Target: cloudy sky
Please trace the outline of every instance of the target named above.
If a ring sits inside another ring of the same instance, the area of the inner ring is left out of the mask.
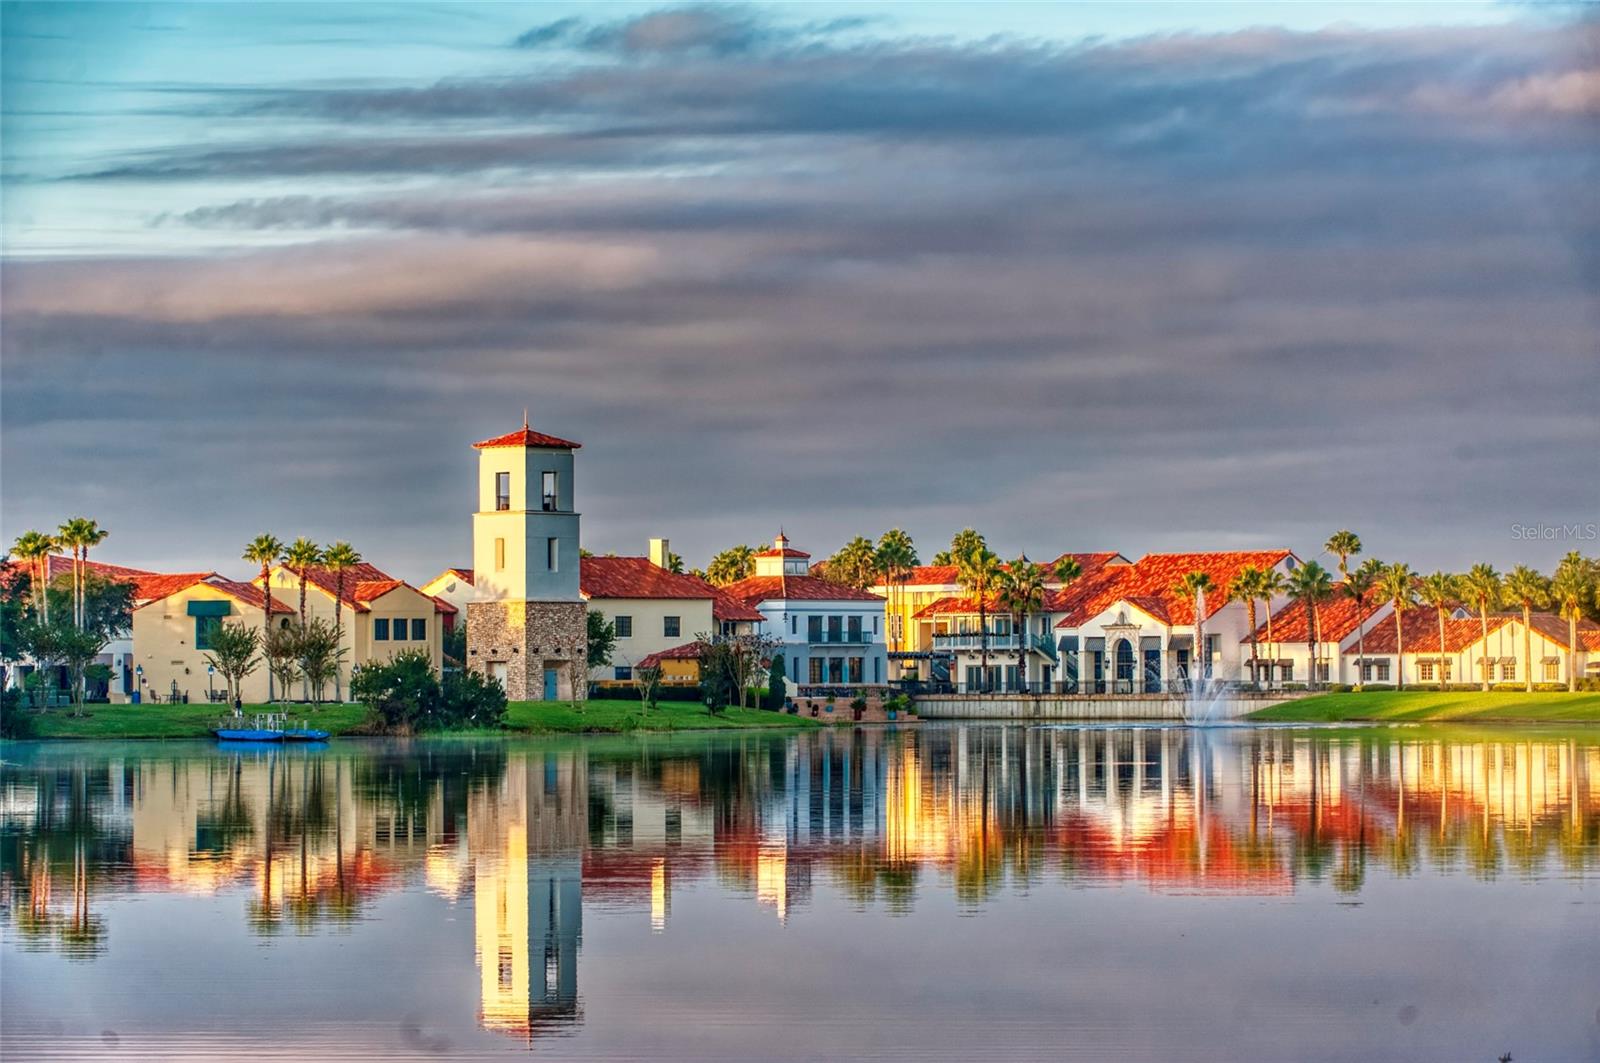
[[[1600,521],[1600,35],[1581,7],[1533,5],[827,5],[784,6],[6,5],[3,24],[4,321],[0,368],[0,536],[89,514],[113,531],[101,557],[155,567],[241,571],[240,546],[258,532],[351,540],[374,562],[414,579],[469,559],[474,440],[515,428],[527,406],[536,427],[581,440],[579,499],[590,549],[642,553],[646,536],[667,534],[690,561],[778,528],[821,556],[849,535],[905,526],[928,555],[970,523],[1004,553],[1290,546],[1309,558],[1332,529],[1354,527],[1374,554],[1424,567],[1548,562],[1582,541],[1528,541],[1522,528]]]

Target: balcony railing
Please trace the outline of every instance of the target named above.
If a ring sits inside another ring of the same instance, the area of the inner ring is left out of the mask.
[[[808,632],[808,645],[852,645],[863,646],[870,645],[876,641],[876,637],[869,632],[863,631],[854,632],[847,630],[838,632]]]
[[[933,647],[937,650],[982,650],[984,646],[983,636],[975,632],[965,633],[939,634],[933,635]],[[1019,649],[1018,635],[1014,632],[1003,634],[990,634],[987,639],[987,648],[991,652]]]

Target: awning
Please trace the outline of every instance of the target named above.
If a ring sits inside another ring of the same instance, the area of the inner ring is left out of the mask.
[[[232,603],[228,601],[201,600],[187,602],[187,615],[194,617],[222,617],[231,615],[232,609]]]
[[[1169,650],[1188,649],[1192,649],[1193,645],[1193,634],[1174,634],[1169,639],[1168,644]]]

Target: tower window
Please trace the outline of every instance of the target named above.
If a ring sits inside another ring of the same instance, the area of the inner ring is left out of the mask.
[[[549,512],[557,510],[558,489],[557,484],[557,473],[553,471],[544,471],[542,475],[542,510]]]
[[[510,509],[510,472],[497,472],[495,481],[496,485],[496,503],[495,507],[497,511],[506,511]]]
[[[497,571],[503,571],[505,568],[505,542],[504,538],[496,538],[494,550],[495,560],[495,567]]]
[[[554,572],[559,571],[559,538],[551,537],[547,539],[547,567],[549,571]]]

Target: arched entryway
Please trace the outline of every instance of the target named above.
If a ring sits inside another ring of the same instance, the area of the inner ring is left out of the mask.
[[[1133,646],[1128,639],[1124,638],[1117,641],[1114,651],[1116,693],[1132,693],[1135,668],[1135,655]]]

